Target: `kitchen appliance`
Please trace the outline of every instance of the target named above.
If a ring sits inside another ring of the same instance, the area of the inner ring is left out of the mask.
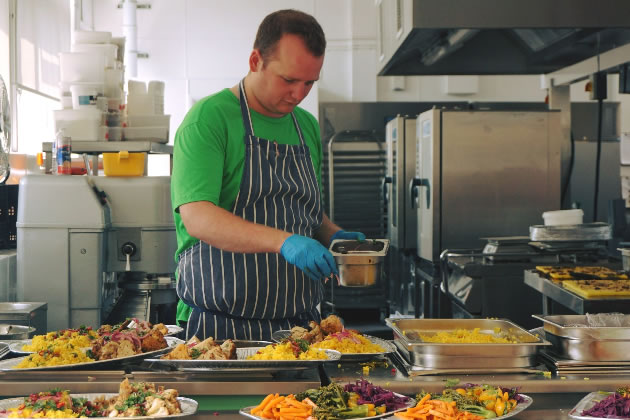
[[[540,224],[542,212],[560,207],[560,113],[552,111],[466,111],[433,109],[420,114],[416,120],[416,149],[415,176],[410,183],[411,207],[416,210],[418,243],[417,254],[420,260],[417,266],[418,275],[425,280],[424,292],[428,297],[429,307],[423,310],[425,317],[450,316],[444,294],[440,292],[440,253],[447,249],[481,249],[484,245],[483,237],[517,236],[526,233],[531,225]],[[440,306],[448,310],[439,313]]]
[[[144,305],[147,320],[151,317],[153,289],[169,295],[173,314],[177,299],[173,279],[176,242],[170,199],[170,177],[109,177],[29,175],[21,179],[17,226],[18,234],[17,252],[18,284],[18,300],[46,301],[52,309],[48,318],[47,330],[55,330],[83,325],[96,325],[134,315],[138,305]],[[128,291],[143,289],[143,300],[134,305],[126,305]],[[166,283],[159,279],[166,275],[170,277]],[[160,304],[164,304],[164,297],[160,295]],[[174,318],[162,321],[173,323]]]
[[[387,149],[387,166],[386,175],[383,181],[383,195],[387,210],[387,237],[390,241],[391,249],[388,259],[389,293],[392,309],[403,313],[409,308],[405,305],[412,281],[410,277],[408,265],[412,260],[409,256],[415,254],[416,244],[416,219],[415,214],[411,209],[410,195],[407,186],[414,175],[415,159],[415,117],[397,115],[387,123],[385,129]]]
[[[592,0],[532,0],[525,2],[518,0],[487,1],[480,0],[381,0],[377,3],[378,53],[379,75],[429,75],[542,74],[552,72],[626,44],[630,43],[630,21],[626,18],[630,13],[630,4],[624,0],[610,0],[593,7]]]
[[[34,334],[45,334],[47,331],[47,303],[41,302],[0,302],[0,324],[20,325],[28,327],[34,327]]]
[[[387,166],[386,176],[383,183],[383,193],[387,207],[388,221],[387,235],[392,247],[402,250],[416,248],[416,219],[415,214],[411,209],[411,198],[407,188],[410,180],[414,177],[416,145],[415,139],[416,121],[415,117],[403,116],[398,115],[386,124]]]
[[[486,238],[487,242],[483,250],[445,250],[441,256],[442,288],[451,305],[452,316],[458,318],[484,318],[505,317],[526,328],[533,328],[538,325],[530,314],[543,312],[543,294],[524,283],[524,272],[534,270],[536,266],[577,265],[596,265],[609,264],[604,245],[586,242],[581,245],[570,243],[562,248],[551,248],[544,243],[533,242],[526,236],[502,237]],[[514,300],[505,296],[518,296],[519,302],[516,306]]]

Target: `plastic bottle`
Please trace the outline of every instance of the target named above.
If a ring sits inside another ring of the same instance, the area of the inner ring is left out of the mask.
[[[56,162],[57,166],[56,175],[72,175],[71,160],[71,138],[64,133],[62,129],[57,133],[56,140]]]

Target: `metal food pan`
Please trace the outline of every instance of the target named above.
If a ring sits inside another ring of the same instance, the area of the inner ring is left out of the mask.
[[[400,343],[396,343],[400,353],[405,360],[412,365],[425,368],[440,369],[464,369],[468,368],[483,369],[499,369],[522,368],[531,367],[536,365],[536,354],[519,357],[497,357],[493,355],[477,356],[447,356],[431,354],[425,354],[414,351],[410,351],[400,345]]]
[[[416,353],[413,357],[442,356],[463,356],[482,357],[487,354],[493,357],[530,357],[536,354],[539,346],[550,345],[545,340],[532,334],[508,320],[500,319],[386,319],[387,324],[393,329],[395,342],[399,343],[411,353]],[[494,334],[497,329],[515,339],[518,343],[482,343],[478,344],[466,343],[436,343],[424,342],[418,337],[422,334],[428,334],[459,329],[473,330],[478,327],[481,333]]]
[[[574,339],[601,340],[630,340],[630,327],[588,327],[587,315],[531,315],[535,318],[542,321],[544,330],[556,336]],[[625,316],[630,318],[630,314]],[[581,324],[585,326],[577,326]]]
[[[628,350],[630,343],[628,340],[611,340],[573,339],[565,337],[561,337],[547,331],[545,331],[546,338],[552,345],[553,351],[559,356],[574,360],[585,361],[630,361],[630,353]]]

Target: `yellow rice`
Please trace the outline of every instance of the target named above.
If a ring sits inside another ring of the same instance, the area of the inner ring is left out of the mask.
[[[328,357],[324,351],[315,349],[311,347],[305,352],[300,353],[298,358],[296,358],[292,350],[291,342],[286,342],[275,345],[269,345],[260,350],[254,355],[248,357],[248,360],[316,360],[327,359]]]
[[[78,413],[74,413],[71,409],[55,410],[45,410],[38,412],[33,413],[33,410],[30,408],[24,408],[21,412],[14,408],[10,408],[8,416],[10,418],[74,418],[78,417]]]
[[[50,332],[44,335],[38,335],[34,336],[30,345],[27,344],[22,347],[22,350],[32,352],[37,352],[45,350],[51,346],[68,343],[77,348],[88,347],[92,347],[92,341],[96,338],[98,338],[98,334],[92,331],[90,336],[80,334],[76,331],[63,330],[59,332]]]
[[[419,335],[424,342],[439,343],[450,343],[487,344],[498,344],[517,343],[517,341],[508,338],[480,332],[479,327],[472,330],[462,329],[458,329],[451,331],[441,331],[432,335],[422,334]]]
[[[351,336],[360,342],[358,343],[349,338],[343,338],[340,340],[334,336],[329,336],[321,342],[315,344],[311,347],[322,349],[327,349],[339,351],[341,353],[382,353],[386,351],[380,345],[372,343],[372,342],[362,335],[350,332]]]

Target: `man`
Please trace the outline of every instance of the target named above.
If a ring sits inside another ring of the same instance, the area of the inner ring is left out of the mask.
[[[281,10],[268,15],[259,27],[249,61],[249,73],[239,84],[201,100],[188,113],[176,134],[173,160],[172,197],[178,242],[178,295],[191,309],[179,302],[178,320],[188,320],[186,336],[268,340],[274,330],[286,329],[320,319],[317,306],[323,296],[321,280],[337,275],[337,268],[327,246],[334,239],[365,239],[360,232],[345,232],[330,221],[323,211],[320,195],[322,149],[318,123],[312,115],[296,106],[304,99],[318,79],[323,64],[326,41],[321,27],[312,16],[295,10]]]

